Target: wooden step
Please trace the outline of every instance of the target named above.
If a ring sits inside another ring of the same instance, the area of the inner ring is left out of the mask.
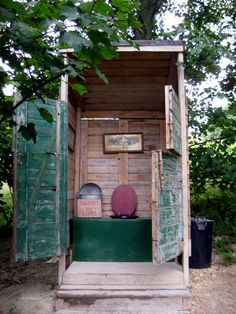
[[[118,290],[114,290],[114,288],[108,289],[73,289],[69,286],[63,285],[56,293],[58,297],[65,299],[82,298],[94,298],[98,299],[107,298],[145,298],[149,299],[156,298],[174,298],[178,297],[179,298],[185,297],[189,294],[186,289],[174,289],[152,290],[145,288],[137,290],[138,289],[132,289]]]
[[[188,291],[181,291],[179,290],[174,292],[165,291],[165,294],[154,295],[151,297],[144,293],[139,295],[136,294],[124,297],[120,296],[120,297],[111,296],[107,297],[104,295],[98,299],[96,295],[88,297],[84,296],[81,291],[81,296],[79,299],[77,293],[75,294],[71,291],[70,298],[64,299],[64,303],[60,306],[65,309],[73,311],[77,311],[77,313],[90,313],[88,314],[96,313],[103,314],[114,313],[112,314],[121,313],[130,313],[135,314],[146,313],[151,314],[178,313],[178,311],[188,311],[191,307],[191,300],[190,295]]]
[[[98,286],[107,285],[113,285],[117,286],[119,285],[126,286],[124,285],[135,286],[151,286],[155,285],[166,286],[170,285],[174,286],[183,287],[183,274],[180,267],[174,263],[168,263],[161,265],[154,265],[151,263],[106,263],[90,262],[92,263],[84,262],[73,262],[66,271],[63,277],[63,285],[100,285]]]
[[[189,309],[191,304],[190,293],[183,283],[183,273],[180,266],[174,263],[168,263],[161,265],[154,265],[151,263],[127,263],[73,262],[64,274],[62,284],[56,292],[57,300],[62,302],[66,308],[61,307],[62,312],[57,314],[71,313],[102,314],[129,314],[152,314],[179,313]]]

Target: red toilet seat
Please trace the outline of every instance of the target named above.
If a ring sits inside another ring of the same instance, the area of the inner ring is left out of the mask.
[[[133,215],[135,212],[137,205],[137,197],[136,193],[132,187],[127,184],[123,184],[118,186],[115,190],[112,195],[112,207],[113,211],[116,215],[117,216],[125,216],[129,217]]]

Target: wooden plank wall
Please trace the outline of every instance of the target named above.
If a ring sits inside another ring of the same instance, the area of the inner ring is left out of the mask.
[[[137,215],[141,217],[151,217],[151,192],[152,188],[151,179],[151,154],[152,150],[160,149],[160,121],[154,120],[135,120],[129,120],[129,133],[138,132],[143,132],[144,150],[144,154],[129,154],[129,172],[128,176],[129,178],[129,182],[134,188],[138,196],[138,200]]]
[[[101,187],[103,195],[102,206],[102,214],[104,217],[112,215],[111,197],[114,190],[120,183],[120,172],[124,171],[128,172],[124,176],[129,184],[133,185],[138,197],[138,205],[136,213],[139,217],[151,217],[151,150],[160,149],[160,125],[162,120],[152,119],[128,119],[130,120],[81,120],[81,128],[84,134],[88,133],[86,138],[82,137],[81,142],[81,159],[80,163],[81,167],[80,182],[80,186],[86,183],[91,182],[98,184]],[[103,154],[103,133],[118,133],[122,121],[128,123],[128,132],[142,132],[144,141],[144,153],[128,153],[128,167],[121,168],[121,163],[120,154]]]
[[[68,147],[68,167],[67,188],[68,192],[67,194],[68,216],[68,220],[72,218],[74,215],[74,197],[75,175],[75,149],[76,123],[76,111],[74,107],[72,106],[70,102],[68,104],[68,120],[69,124],[68,129]]]

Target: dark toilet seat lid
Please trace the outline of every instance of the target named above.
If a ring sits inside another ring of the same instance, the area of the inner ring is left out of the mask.
[[[114,213],[118,216],[129,216],[133,215],[136,209],[137,205],[137,197],[136,193],[132,187],[127,184],[123,184],[118,186],[115,190],[112,195],[112,208]]]

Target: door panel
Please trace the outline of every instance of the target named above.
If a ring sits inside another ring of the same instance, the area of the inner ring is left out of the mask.
[[[66,197],[67,190],[66,186],[67,182],[67,109],[65,103],[47,99],[46,104],[39,100],[32,102],[25,102],[17,108],[15,119],[16,119],[17,125],[14,130],[14,139],[13,148],[14,152],[15,184],[15,231],[16,261],[22,261],[31,260],[39,258],[65,254],[67,247],[66,222],[67,218]],[[27,141],[18,132],[19,125],[25,125],[30,122],[34,123],[37,131],[37,142]],[[43,120],[37,108],[42,107],[48,110],[53,115],[53,122],[51,124]]]
[[[180,103],[178,97],[175,92],[172,86],[165,86],[165,104],[166,126],[166,148],[172,152],[181,155],[182,146],[181,133],[181,112]]]
[[[152,211],[152,221],[153,253],[153,263],[163,263],[172,259],[179,255],[182,251],[182,235],[183,231],[182,212],[182,186],[181,163],[181,157],[164,153],[160,151],[154,151],[152,157],[152,164],[153,178],[152,182],[153,186],[152,191],[152,198],[153,202]]]

